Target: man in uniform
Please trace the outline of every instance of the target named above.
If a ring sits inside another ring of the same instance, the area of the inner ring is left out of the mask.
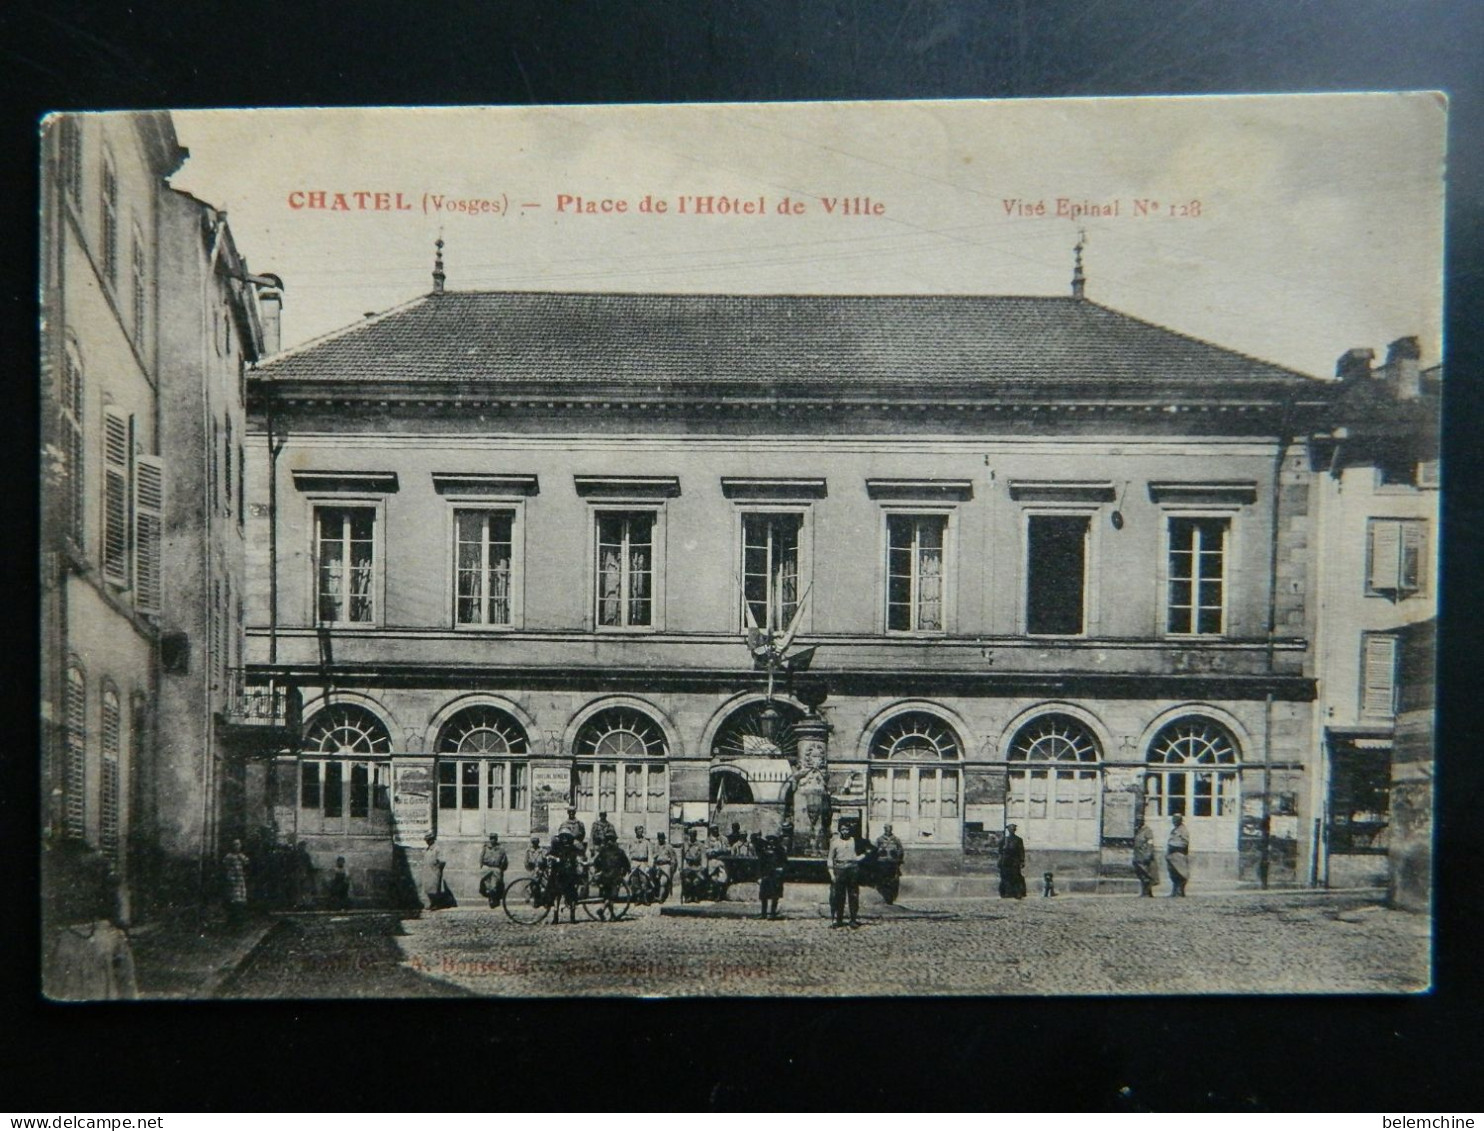
[[[893,903],[899,890],[900,876],[905,854],[902,842],[894,834],[892,825],[886,824],[875,845],[880,863],[880,881],[879,888],[884,899],[888,904]]]
[[[1016,824],[1009,824],[1001,846],[998,866],[1000,878],[999,891],[1001,898],[1011,898],[1022,899],[1026,897],[1026,887],[1023,872],[1025,861],[1025,848],[1023,839],[1018,836]]]
[[[631,869],[630,859],[619,844],[616,832],[610,832],[599,846],[593,860],[593,871],[599,892],[604,901],[597,913],[599,919],[612,918],[614,911],[613,902],[619,887]]]
[[[859,927],[859,866],[870,853],[859,850],[852,823],[842,820],[838,826],[837,833],[828,850],[827,864],[830,877],[830,898],[832,917],[832,929],[847,926],[844,917],[848,903],[850,928]]]
[[[738,845],[746,842],[748,838],[746,834],[741,831],[739,822],[733,822],[730,831],[726,836],[726,842],[729,848],[735,851]]]
[[[505,881],[505,873],[509,866],[509,859],[505,847],[500,844],[498,834],[490,833],[487,844],[482,849],[480,862],[482,873],[479,884],[479,891],[485,895],[491,908],[497,907],[504,893]]]
[[[687,832],[681,855],[682,881],[681,890],[683,903],[688,898],[692,901],[698,898],[698,892],[705,867],[706,858],[705,847],[698,842],[696,829],[691,829]]]
[[[779,904],[784,892],[784,879],[787,862],[787,855],[782,838],[776,833],[765,838],[757,833],[753,833],[752,846],[759,863],[759,881],[760,919],[780,919]]]
[[[592,829],[592,843],[595,851],[607,842],[610,835],[616,836],[617,831],[613,824],[607,820],[607,811],[600,811]]]
[[[1146,822],[1141,821],[1134,838],[1132,858],[1132,866],[1141,888],[1140,897],[1152,897],[1154,887],[1158,881],[1155,861],[1156,855],[1154,832]]]
[[[551,847],[544,864],[547,871],[547,892],[552,901],[552,924],[556,925],[559,921],[562,900],[566,901],[569,912],[569,921],[575,923],[577,896],[580,873],[580,852],[571,832],[559,831],[553,839]]]
[[[546,854],[541,845],[539,836],[533,835],[530,839],[530,845],[526,851],[524,863],[526,871],[533,874],[537,871]]]
[[[1183,823],[1183,816],[1177,813],[1172,817],[1172,827],[1168,835],[1166,847],[1166,864],[1172,887],[1171,896],[1183,898],[1186,894],[1185,890],[1190,874],[1189,848],[1190,844],[1189,831]]]
[[[708,830],[708,839],[705,846],[706,874],[709,880],[723,890],[724,899],[724,890],[729,881],[727,869],[723,858],[731,852],[721,835],[718,827],[712,825]]]
[[[666,833],[657,833],[657,843],[654,853],[654,860],[651,872],[658,884],[661,873],[664,877],[664,884],[659,887],[661,903],[673,887],[674,877],[677,865],[677,856],[674,847],[667,843]]]
[[[565,832],[571,835],[573,841],[577,843],[579,852],[584,852],[586,848],[587,833],[584,823],[577,818],[577,811],[575,807],[569,806],[566,810],[567,818],[557,829],[558,834]]]

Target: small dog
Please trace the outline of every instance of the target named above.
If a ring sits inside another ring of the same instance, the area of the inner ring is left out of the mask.
[[[1054,873],[1048,871],[1043,874],[1043,890],[1042,894],[1043,898],[1052,897],[1057,895],[1054,884]]]

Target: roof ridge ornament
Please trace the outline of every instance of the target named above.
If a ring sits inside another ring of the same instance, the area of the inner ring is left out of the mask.
[[[444,240],[441,231],[435,243],[435,262],[432,275],[433,281],[433,295],[441,295],[444,291],[445,275],[443,257]]]
[[[1083,252],[1086,241],[1085,229],[1079,228],[1079,238],[1074,248],[1075,260],[1071,286],[1073,298],[1081,299],[1085,297],[1086,278],[1083,265]]]

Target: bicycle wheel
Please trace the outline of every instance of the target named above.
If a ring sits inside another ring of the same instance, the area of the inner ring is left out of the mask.
[[[504,910],[511,920],[522,925],[537,925],[545,920],[550,911],[549,903],[538,902],[536,886],[528,876],[514,881],[507,885],[503,901]]]
[[[612,900],[613,912],[611,921],[622,919],[628,911],[633,898],[627,880],[623,880],[618,883]],[[585,914],[592,920],[600,920],[599,912],[605,910],[606,902],[601,894],[595,894],[579,900]]]

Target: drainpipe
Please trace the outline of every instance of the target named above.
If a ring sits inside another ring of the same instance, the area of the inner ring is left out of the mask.
[[[1281,481],[1291,430],[1286,403],[1280,418],[1270,489],[1271,533],[1269,550],[1266,667],[1270,681],[1276,674],[1276,632],[1279,543],[1281,532]],[[1265,891],[1269,886],[1271,839],[1271,777],[1273,717],[1275,699],[1271,684],[1264,701],[1264,729],[1260,853],[1258,867],[1260,887]]]

